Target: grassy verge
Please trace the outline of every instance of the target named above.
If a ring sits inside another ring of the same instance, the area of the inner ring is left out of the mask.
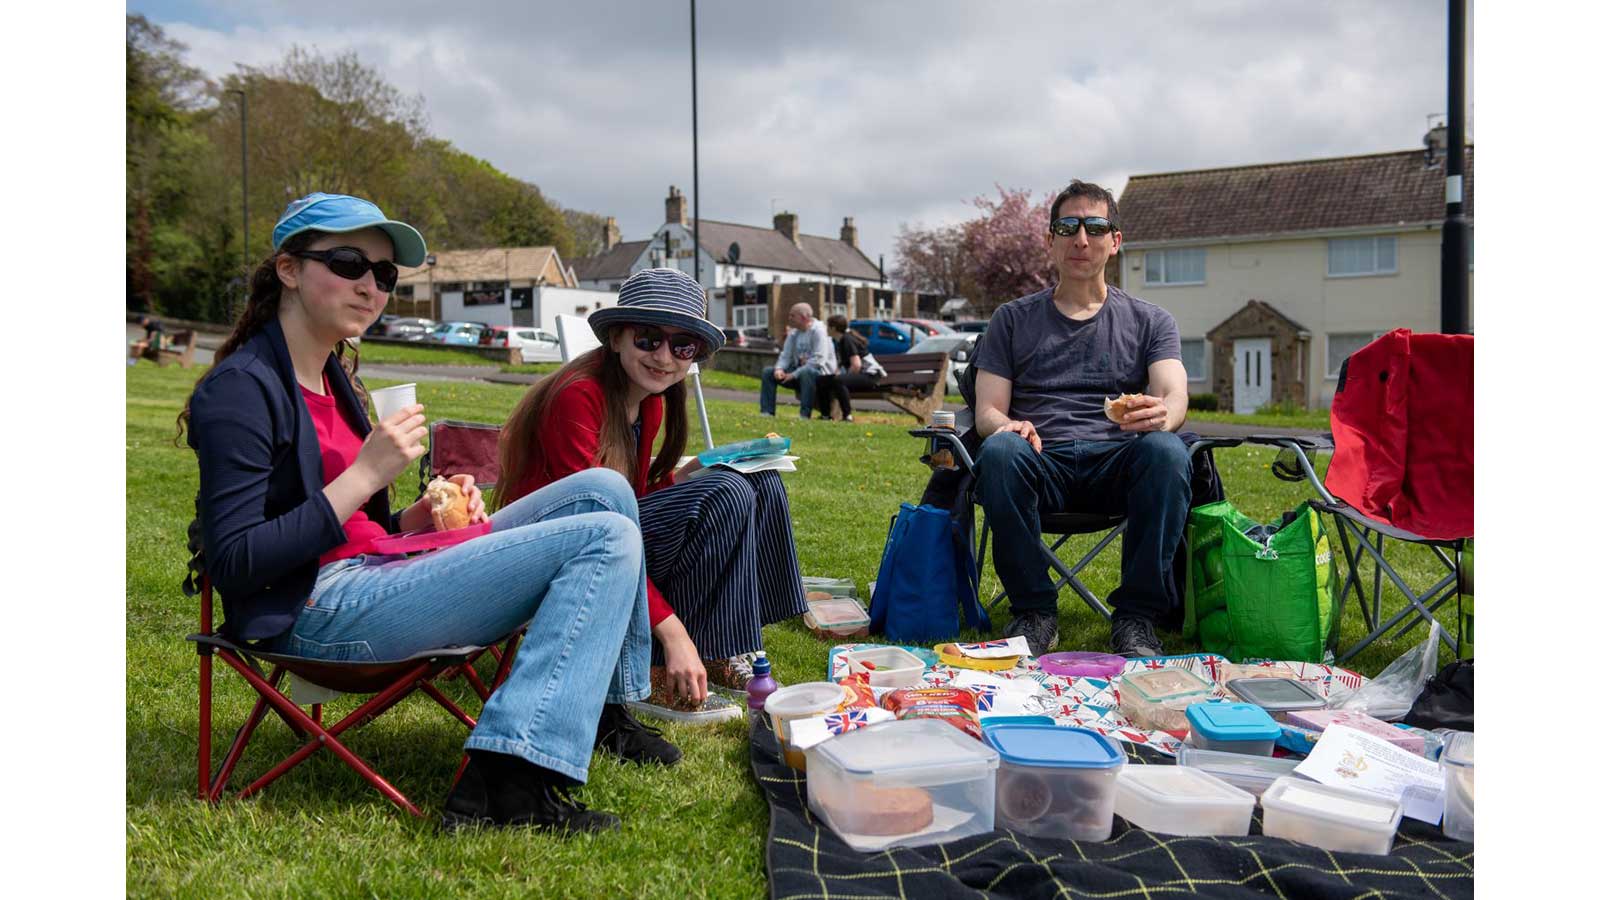
[[[405,897],[645,896],[753,897],[767,894],[763,865],[767,810],[749,772],[742,722],[702,730],[669,725],[665,731],[687,754],[672,771],[627,767],[597,756],[583,801],[622,814],[626,825],[617,834],[562,840],[523,831],[439,837],[432,822],[405,817],[328,754],[317,754],[255,798],[208,808],[195,800],[196,654],[183,638],[197,627],[196,603],[179,592],[196,479],[193,454],[173,446],[174,419],[199,372],[141,364],[127,371],[126,419],[126,885],[132,896],[318,896],[331,893]],[[802,570],[807,574],[852,578],[863,596],[877,566],[890,517],[902,500],[919,497],[927,477],[906,415],[861,411],[854,425],[818,420],[802,421],[787,407],[775,428],[793,439],[800,470],[786,476]],[[465,729],[420,696],[401,705],[351,737],[349,745],[428,812],[436,814],[459,759]],[[1305,487],[1278,482],[1268,473],[1272,452],[1243,447],[1218,456],[1230,500],[1259,521],[1274,517],[1306,497]],[[433,417],[501,422],[525,390],[515,385],[424,383],[418,393]],[[828,646],[793,621],[767,627],[764,640],[781,682],[823,679]],[[242,682],[219,666],[213,739],[218,759],[254,700]],[[1109,627],[1068,591],[1061,600],[1061,649],[1102,649],[1109,641]],[[248,783],[297,745],[282,724],[270,715],[239,768],[234,787]],[[719,441],[755,437],[774,429],[749,403],[711,401],[708,409]],[[1118,548],[1112,547],[1081,575],[1102,597],[1118,582]],[[1379,641],[1353,667],[1372,675],[1417,637],[1414,632],[1403,641]],[[1408,578],[1432,571],[1427,553],[1397,553]],[[479,708],[458,679],[443,688],[471,713]],[[334,720],[353,709],[357,700],[344,696],[325,711]],[[415,472],[399,479],[398,500],[414,498]],[[991,568],[982,574],[981,596],[992,597],[999,588]],[[1345,614],[1346,642],[1358,635],[1358,611]],[[1176,636],[1166,635],[1172,653],[1197,649]],[[997,610],[997,627],[1009,620],[1009,612]]]
[[[467,349],[417,344],[393,344],[368,342],[361,345],[360,357],[363,364],[477,366],[492,367],[498,364],[494,361],[479,355]]]

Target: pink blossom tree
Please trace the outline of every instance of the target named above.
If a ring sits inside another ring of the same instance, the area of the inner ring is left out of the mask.
[[[1047,235],[1048,205],[1054,194],[1048,194],[1035,204],[1030,191],[1007,189],[997,184],[998,200],[980,196],[971,201],[981,214],[963,225],[968,271],[975,289],[974,303],[986,314],[1005,302],[1043,289],[1054,283],[1055,273],[1048,254]]]

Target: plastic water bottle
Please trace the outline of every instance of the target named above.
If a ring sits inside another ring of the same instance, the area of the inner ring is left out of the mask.
[[[759,651],[752,665],[753,677],[748,681],[746,687],[748,708],[753,713],[758,713],[763,710],[765,698],[781,686],[773,676],[771,664],[764,651]]]

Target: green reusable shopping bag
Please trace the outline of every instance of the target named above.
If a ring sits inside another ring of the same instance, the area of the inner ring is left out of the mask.
[[[1291,518],[1262,544],[1245,533],[1257,524],[1226,501],[1196,507],[1189,516],[1186,576],[1184,637],[1198,642],[1203,649],[1238,661],[1256,658],[1321,662],[1332,622],[1334,575],[1331,545],[1317,513],[1304,502],[1293,511]]]

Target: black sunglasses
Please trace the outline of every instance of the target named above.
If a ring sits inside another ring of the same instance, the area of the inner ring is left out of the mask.
[[[320,261],[333,273],[345,279],[357,280],[370,270],[373,274],[375,286],[385,293],[392,292],[399,276],[398,268],[394,263],[387,261],[370,261],[361,250],[351,247],[337,247],[332,249],[320,251],[308,250],[292,251],[290,255]]]
[[[1050,232],[1058,236],[1069,237],[1076,234],[1080,226],[1091,236],[1102,236],[1115,230],[1115,226],[1109,219],[1102,217],[1089,217],[1083,218],[1072,216],[1065,216],[1056,219],[1051,223],[1049,228]]]
[[[635,348],[646,353],[653,353],[666,339],[671,355],[680,360],[688,361],[696,359],[701,353],[705,344],[701,338],[691,334],[674,334],[669,337],[660,329],[647,325],[634,324],[632,344]]]

